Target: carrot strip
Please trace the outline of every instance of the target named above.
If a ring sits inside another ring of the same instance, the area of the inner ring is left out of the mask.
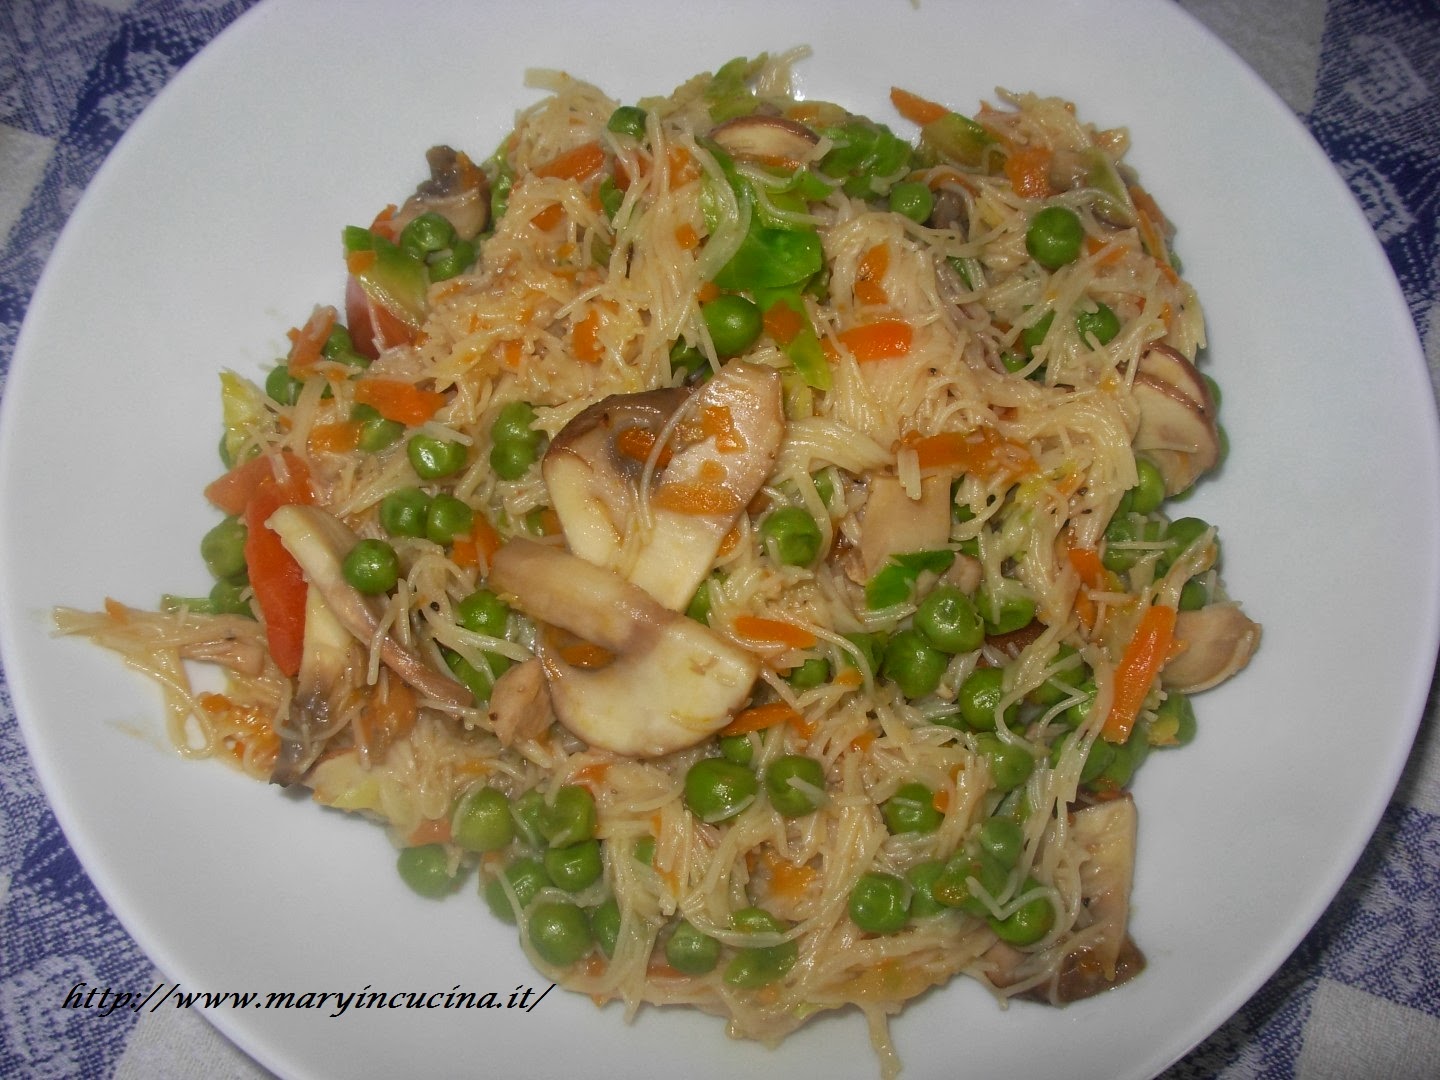
[[[838,334],[840,342],[853,356],[857,362],[864,363],[905,356],[909,353],[913,340],[914,329],[907,321],[888,319],[852,327]]]
[[[298,673],[303,652],[307,584],[302,570],[276,534],[265,525],[269,518],[282,505],[311,503],[308,475],[296,469],[283,484],[271,474],[264,476],[244,507],[244,518],[247,529],[244,551],[249,578],[264,621],[270,653],[283,674],[292,677]]]
[[[560,223],[564,213],[563,207],[557,203],[552,203],[543,208],[530,219],[530,224],[542,232],[550,230]]]
[[[991,428],[985,427],[969,432],[942,432],[935,435],[904,440],[915,450],[921,471],[954,471],[989,476],[1007,475],[1016,478],[1032,473],[1036,467],[1033,457],[1027,448],[1002,436]]]
[[[588,364],[598,364],[604,356],[603,346],[599,338],[601,323],[601,314],[598,307],[591,309],[583,319],[573,325],[572,332],[572,348],[576,359]]]
[[[445,395],[437,391],[423,390],[405,381],[379,378],[364,378],[354,384],[354,398],[357,403],[371,406],[386,419],[414,427],[429,421],[446,402]]]
[[[1122,743],[1127,740],[1150,688],[1169,656],[1174,637],[1177,614],[1175,607],[1152,605],[1146,609],[1115,670],[1113,701],[1101,732],[1102,737],[1113,743]]]
[[[700,237],[694,226],[687,222],[677,227],[674,234],[676,242],[683,250],[691,250],[699,246]]]
[[[791,343],[804,327],[804,318],[800,312],[786,302],[777,302],[764,312],[763,324],[766,334],[779,345],[784,346]]]
[[[246,505],[264,481],[275,478],[275,462],[268,456],[263,455],[248,460],[236,466],[206,487],[204,493],[208,501],[226,513],[235,516],[244,512]],[[293,481],[297,478],[308,486],[308,470],[301,460],[286,450],[281,456],[283,468]]]
[[[888,295],[883,283],[889,264],[889,246],[884,243],[879,243],[870,248],[862,257],[857,267],[854,291],[856,300],[863,304],[884,304],[888,302]]]
[[[591,141],[563,153],[536,169],[534,174],[539,177],[583,181],[598,173],[603,168],[605,161],[605,153],[600,143]]]
[[[743,613],[735,618],[733,627],[736,634],[748,639],[769,644],[779,644],[794,648],[810,648],[816,644],[817,639],[812,632],[789,622]]]
[[[1021,197],[1039,199],[1048,197],[1052,192],[1048,176],[1052,155],[1050,150],[1042,146],[1016,149],[1005,158],[1004,171],[1014,191]]]
[[[359,445],[361,426],[358,422],[346,420],[316,425],[311,429],[307,441],[307,447],[310,451],[320,453],[346,453],[354,451]]]
[[[290,330],[287,335],[292,343],[287,360],[287,364],[291,374],[300,378],[323,357],[322,350],[337,319],[337,312],[333,306],[316,307],[303,327]]]
[[[804,723],[804,717],[790,705],[782,701],[775,701],[742,710],[723,728],[717,734],[721,736],[728,736],[764,730],[781,723]]]
[[[926,99],[900,88],[892,87],[890,91],[891,102],[902,117],[922,127],[948,115],[951,110],[945,106]]]

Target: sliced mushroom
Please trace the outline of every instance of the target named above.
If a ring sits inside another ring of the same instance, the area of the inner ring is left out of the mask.
[[[288,715],[280,731],[280,744],[270,779],[272,783],[287,786],[300,782],[323,750],[326,735],[341,726],[335,722],[342,711],[354,705],[363,663],[354,638],[336,618],[316,588],[307,591],[302,657],[296,689]]]
[[[1163,475],[1167,496],[1184,491],[1219,461],[1220,444],[1215,405],[1205,380],[1191,362],[1167,345],[1154,344],[1140,358],[1133,382],[1132,394],[1139,410],[1139,423],[1132,445],[1153,460]]]
[[[1245,667],[1258,646],[1261,638],[1261,626],[1247,617],[1235,603],[1225,602],[1178,613],[1174,635],[1177,643],[1184,649],[1166,664],[1162,671],[1161,679],[1164,689],[1188,693],[1199,692],[1221,683]]]
[[[895,555],[942,549],[948,545],[951,522],[950,478],[944,474],[922,478],[920,497],[912,500],[898,478],[891,476],[877,476],[869,481],[867,499],[861,520],[859,548],[865,580],[869,580]]]
[[[580,414],[555,437],[542,465],[542,473],[571,551],[592,563],[617,569],[670,610],[685,608],[711,567],[722,542],[774,466],[785,429],[779,377],[773,369],[732,360],[694,393],[665,390],[608,398]],[[639,485],[650,447],[680,407],[685,410],[649,491],[650,528],[641,543],[630,546],[631,563],[622,567],[626,537],[640,528]]]
[[[710,131],[710,138],[734,157],[772,166],[796,169],[806,165],[816,157],[819,139],[815,132],[800,122],[778,116],[753,114],[732,119],[717,126]]]
[[[292,505],[279,508],[266,522],[301,567],[313,593],[317,592],[330,612],[352,636],[368,646],[378,630],[379,616],[368,599],[344,580],[342,560],[358,540],[352,530],[334,516],[314,506]],[[472,695],[465,687],[429,665],[415,653],[387,633],[380,641],[380,659],[411,687],[439,702],[459,708],[470,704]]]
[[[553,439],[542,462],[542,474],[567,542],[574,553],[596,565],[613,566],[621,553],[627,523],[634,520],[636,495],[648,447],[659,438],[666,423],[688,398],[690,392],[676,387],[640,393],[608,396],[575,416]]]
[[[426,156],[432,177],[422,183],[396,214],[394,220],[395,227],[401,228],[426,212],[437,212],[450,222],[460,239],[470,241],[484,229],[488,221],[490,192],[488,181],[483,171],[464,154],[444,145],[431,147]]]
[[[566,630],[614,654],[612,661],[602,667],[582,668],[570,663],[542,630],[537,641],[537,655],[543,667],[554,712],[561,723],[587,743],[622,754],[643,757],[658,756],[696,744],[720,729],[748,696],[760,669],[757,658],[699,623],[662,606],[643,589],[560,548],[515,539],[495,553],[489,583],[535,620]]]

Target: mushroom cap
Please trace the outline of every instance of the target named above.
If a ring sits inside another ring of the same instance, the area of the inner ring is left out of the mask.
[[[1214,400],[1203,377],[1190,361],[1169,346],[1154,344],[1139,358],[1131,393],[1140,414],[1132,445],[1136,451],[1143,452],[1155,462],[1164,480],[1167,496],[1186,490],[1219,461],[1220,443]]]

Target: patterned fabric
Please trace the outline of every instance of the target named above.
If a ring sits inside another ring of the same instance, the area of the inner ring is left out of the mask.
[[[1220,1076],[1230,1078],[1431,1077],[1440,1058],[1440,719],[1433,689],[1417,747],[1395,797],[1359,864],[1320,922],[1276,975],[1214,1035],[1164,1075],[1170,1080]],[[1183,5],[1234,47],[1302,118],[1353,190],[1391,260],[1410,306],[1440,396],[1440,8],[1431,0],[1187,0]],[[265,1073],[190,1010],[163,1010],[139,1020],[128,1009],[98,1024],[93,1013],[54,1007],[74,984],[151,986],[161,978],[96,893],[57,825],[28,761],[1,671],[0,675],[0,1077],[260,1077]],[[5,0],[0,15],[0,389],[38,275],[70,210],[120,135],[181,66],[255,0]]]

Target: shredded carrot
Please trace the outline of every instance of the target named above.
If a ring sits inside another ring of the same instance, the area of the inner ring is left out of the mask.
[[[1035,461],[1027,448],[1002,436],[992,428],[983,427],[967,433],[943,432],[931,436],[905,439],[905,444],[914,448],[921,472],[950,471],[976,474],[984,477],[999,476],[1020,477],[1035,472]]]
[[[769,874],[769,882],[770,892],[777,897],[792,900],[800,900],[816,878],[816,869],[808,864],[798,864],[785,859],[769,848],[765,848],[762,856]]]
[[[942,814],[947,813],[950,805],[950,792],[948,788],[941,788],[935,792],[932,798],[932,807]]]
[[[297,377],[303,377],[313,365],[321,359],[323,347],[337,319],[336,308],[329,306],[317,306],[303,327],[290,330],[287,335],[292,343],[287,362],[291,374]]]
[[[441,819],[431,819],[422,821],[413,829],[408,838],[408,845],[413,846],[420,846],[435,843],[443,843],[451,840],[451,821],[447,818]]]
[[[354,251],[347,254],[345,262],[348,272],[353,275],[359,275],[370,269],[378,261],[378,254],[372,249]]]
[[[307,447],[311,452],[322,453],[351,453],[358,447],[362,424],[356,421],[337,421],[318,425],[311,429],[307,441]]]
[[[848,689],[858,688],[863,684],[864,680],[859,670],[853,667],[843,669],[834,676],[833,682],[840,687]]]
[[[514,339],[507,339],[499,345],[502,363],[511,370],[516,370],[520,367],[523,354],[523,343]]]
[[[1050,150],[1041,145],[1016,149],[1007,155],[1004,166],[1005,173],[1016,193],[1024,198],[1044,199],[1053,193],[1049,180],[1049,172],[1052,155]]]
[[[581,145],[563,153],[535,170],[534,173],[537,177],[583,181],[597,174],[605,165],[605,152],[600,143],[592,141]]]
[[[557,203],[550,203],[530,218],[530,224],[542,232],[548,231],[560,223],[564,215],[563,207]]]
[[[580,641],[562,646],[558,651],[562,659],[572,666],[582,668],[596,668],[605,666],[614,659],[614,654],[600,646],[587,642]]]
[[[892,87],[890,91],[891,102],[902,117],[922,127],[946,116],[951,112],[949,108],[899,88]]]
[[[283,483],[266,471],[243,507],[244,520],[247,527],[244,555],[251,586],[263,617],[270,653],[283,674],[293,677],[298,673],[302,656],[308,586],[303,571],[278,536],[265,525],[271,515],[284,504],[310,504],[313,500],[308,475],[301,466],[290,473]]]
[[[377,214],[368,229],[371,233],[393,242],[398,240],[400,230],[396,227],[395,218],[399,208],[394,204],[389,204]]]
[[[700,303],[705,303],[715,299],[720,295],[721,289],[712,281],[705,281],[698,288],[696,294],[696,300]]]
[[[694,226],[687,222],[676,228],[674,235],[677,245],[684,250],[692,250],[700,244],[700,237]]]
[[[875,742],[878,737],[878,733],[872,729],[867,729],[856,736],[849,742],[849,748],[854,751],[863,752],[868,751],[869,747]]]
[[[913,342],[914,330],[909,323],[901,320],[885,319],[852,327],[839,334],[840,343],[849,351],[857,362],[864,363],[900,357],[908,354]]]
[[[1092,588],[1104,588],[1106,583],[1106,572],[1097,549],[1091,548],[1068,548],[1066,553],[1068,560],[1086,586]]]
[[[590,785],[603,782],[608,773],[610,766],[610,761],[592,761],[576,769],[570,776],[570,782]]]
[[[794,648],[810,648],[816,644],[817,638],[811,631],[792,623],[746,613],[742,613],[735,618],[733,625],[734,632],[741,637],[768,644],[776,644]]]
[[[737,497],[727,488],[718,483],[707,482],[703,479],[691,482],[675,482],[664,484],[657,490],[652,500],[655,506],[681,513],[699,516],[731,514],[739,510]]]
[[[889,246],[883,242],[870,247],[862,257],[857,267],[854,291],[856,300],[863,304],[884,304],[888,302],[888,295],[882,282],[889,268]]]
[[[1153,683],[1170,654],[1177,617],[1176,608],[1162,605],[1151,605],[1145,611],[1116,668],[1112,704],[1101,732],[1102,737],[1113,743],[1126,742]]]
[[[766,334],[779,345],[783,346],[791,343],[804,327],[804,318],[801,313],[785,302],[776,302],[763,315],[763,324]]]
[[[788,703],[781,701],[774,701],[745,709],[740,712],[722,729],[717,734],[721,736],[728,736],[764,730],[781,723],[804,724],[804,717]]]
[[[722,539],[716,555],[723,557],[730,554],[737,548],[742,534],[738,524],[728,531]]]
[[[503,542],[499,534],[482,513],[477,512],[473,515],[471,534],[455,538],[452,543],[452,560],[460,567],[484,566],[488,567],[495,553]]]
[[[602,315],[599,307],[592,307],[585,317],[573,325],[571,334],[573,351],[576,359],[589,364],[598,364],[604,356],[604,349],[599,337],[602,320]]]
[[[445,395],[437,391],[423,390],[405,381],[379,378],[363,378],[354,384],[354,398],[357,403],[371,406],[386,419],[414,427],[429,421],[446,402]]]

